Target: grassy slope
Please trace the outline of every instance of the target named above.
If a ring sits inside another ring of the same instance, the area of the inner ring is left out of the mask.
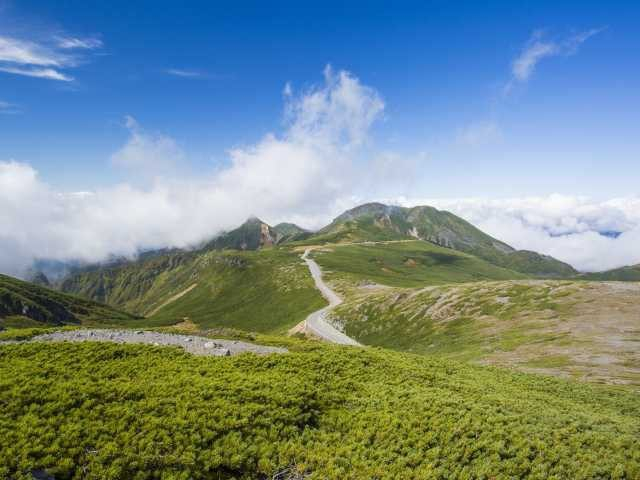
[[[217,359],[189,356],[178,350],[158,347],[86,344],[29,344],[0,346],[0,479],[42,468],[60,478],[148,478],[181,479],[271,478],[278,471],[290,479],[303,472],[308,479],[476,478],[589,479],[638,478],[640,474],[640,405],[636,395],[608,387],[593,386],[398,353],[327,346],[302,347],[287,355],[260,357],[250,355]]]
[[[513,348],[523,342],[544,340],[544,335],[535,335],[537,324],[533,322],[516,325],[507,323],[524,312],[533,316],[562,310],[557,300],[569,294],[573,288],[570,282],[557,283],[551,288],[549,283],[478,282],[461,285],[446,285],[421,289],[387,289],[374,292],[352,293],[344,304],[337,308],[334,315],[345,323],[347,333],[367,344],[420,353],[432,353],[462,360],[478,360],[492,350]],[[483,333],[483,329],[490,325],[494,326],[490,334]]]
[[[345,243],[371,241],[378,241],[401,240],[410,238],[406,234],[389,228],[378,223],[371,217],[358,218],[359,219],[331,225],[301,242],[298,244]]]
[[[227,327],[266,333],[282,333],[301,321],[311,312],[322,307],[326,304],[315,287],[306,267],[297,254],[284,250],[273,249],[253,252],[226,254],[226,258],[241,258],[242,264],[236,265],[222,262],[215,267],[202,270],[197,277],[197,287],[176,301],[164,307],[151,317],[154,322],[187,317],[202,328]],[[224,258],[225,254],[211,253],[214,258]]]
[[[171,296],[194,277],[197,267],[197,256],[192,253],[169,253],[141,259],[134,262],[121,262],[116,264],[93,267],[81,270],[65,278],[58,287],[63,291],[75,294],[121,308],[142,315],[147,313],[160,301]]]
[[[281,333],[304,319],[307,314],[324,306],[324,301],[314,286],[307,269],[296,253],[280,249],[267,249],[255,252],[223,251],[212,251],[200,253],[180,253],[159,256],[146,260],[84,271],[66,279],[61,288],[93,298],[101,298],[109,303],[139,314],[153,314],[145,321],[148,326],[172,325],[187,318],[202,328],[229,327],[261,332]],[[169,300],[191,288],[187,293],[162,307]]]
[[[477,258],[454,250],[441,247],[422,241],[409,241],[405,242],[365,245],[354,245],[336,246],[325,252],[316,249],[312,255],[326,272],[329,279],[339,278],[354,281],[371,281],[385,285],[404,287],[411,287],[446,283],[475,281],[489,279],[501,280],[527,278],[522,274],[499,267]]]
[[[34,327],[48,325],[79,324],[115,324],[135,321],[135,317],[103,304],[55,291],[48,288],[39,286],[4,275],[0,275],[0,326],[9,327]]]
[[[333,312],[334,319],[344,326],[347,334],[366,344],[425,354],[436,354],[448,358],[509,366],[524,370],[579,378],[595,382],[640,384],[640,360],[637,349],[640,308],[637,299],[640,289],[630,284],[620,289],[613,285],[584,282],[527,280],[502,282],[481,282],[414,289],[367,289],[342,286],[346,301]]]

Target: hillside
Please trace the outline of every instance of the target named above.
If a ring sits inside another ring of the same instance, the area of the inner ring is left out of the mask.
[[[313,257],[320,264],[329,280],[345,280],[355,283],[376,283],[389,286],[412,287],[448,283],[468,282],[482,280],[495,280],[522,279],[527,277],[520,273],[502,268],[470,255],[419,240],[391,241],[387,243],[378,243],[351,245],[332,245],[313,251]]]
[[[640,406],[636,393],[430,358],[378,350],[290,343],[287,355],[222,357],[194,357],[177,349],[147,346],[86,343],[0,345],[0,402],[3,406],[0,424],[0,477],[9,478],[43,469],[57,478],[262,478],[293,479],[502,478],[559,479],[636,478],[640,477]]]
[[[341,325],[348,335],[365,344],[479,363],[513,367],[521,370],[577,378],[589,381],[640,386],[640,352],[638,348],[640,309],[640,285],[544,280],[479,282],[418,288],[372,288],[339,282],[345,302],[332,312],[334,323]]]
[[[276,234],[276,244],[285,243],[303,240],[307,238],[312,235],[312,232],[304,229],[292,223],[280,223],[273,227],[273,230]]]
[[[106,305],[59,292],[40,286],[0,274],[0,327],[20,327],[50,325],[115,323],[134,321],[136,317],[122,312]]]
[[[588,273],[582,274],[577,278],[588,280],[611,281],[623,281],[640,282],[640,265],[636,265],[632,266],[627,266],[602,272]]]
[[[306,243],[345,243],[369,241],[383,241],[409,239],[419,239],[476,256],[493,264],[529,275],[548,277],[566,277],[577,273],[572,267],[551,257],[527,251],[517,251],[508,245],[488,235],[454,214],[426,206],[407,208],[374,203],[359,206],[344,213],[307,240]]]
[[[208,251],[173,253],[132,261],[80,270],[64,279],[59,286],[63,291],[102,301],[127,311],[146,316],[148,325],[171,325],[188,319],[201,328],[228,327],[258,332],[283,332],[305,318],[308,313],[323,306],[325,302],[315,288],[306,268],[297,254],[286,250],[269,249],[257,251]]]

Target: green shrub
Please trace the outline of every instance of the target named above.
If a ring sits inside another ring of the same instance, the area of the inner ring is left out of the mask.
[[[277,472],[304,473],[312,479],[425,479],[517,478],[554,479],[638,478],[640,474],[640,405],[637,395],[624,391],[385,351],[310,345],[295,353],[259,357],[251,355],[223,358],[192,357],[178,349],[102,343],[28,344],[0,345],[0,478],[15,478],[41,468],[61,479],[180,479],[269,478]]]

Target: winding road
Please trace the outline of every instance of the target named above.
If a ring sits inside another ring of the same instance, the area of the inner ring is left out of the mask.
[[[305,320],[305,327],[306,331],[333,343],[348,345],[359,346],[359,343],[334,327],[326,321],[326,316],[333,308],[342,303],[342,299],[322,280],[322,272],[318,264],[312,259],[307,256],[312,249],[306,249],[302,258],[307,264],[316,286],[329,303],[329,305],[310,314]]]

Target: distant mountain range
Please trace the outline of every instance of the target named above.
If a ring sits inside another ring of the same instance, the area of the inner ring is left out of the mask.
[[[587,280],[612,281],[629,281],[640,282],[640,264],[632,266],[627,266],[602,272],[587,273],[581,274],[579,278]]]
[[[488,235],[454,214],[427,206],[407,208],[376,203],[368,203],[347,211],[336,218],[330,224],[316,232],[309,232],[294,224],[284,223],[272,227],[257,218],[252,218],[236,229],[221,235],[207,243],[203,249],[228,249],[251,250],[290,243],[307,244],[330,243],[346,243],[376,241],[419,239],[476,256],[496,265],[529,275],[549,277],[565,277],[574,275],[578,272],[567,264],[548,256],[525,250],[516,250],[505,243]]]
[[[376,203],[368,203],[346,211],[320,230],[312,232],[291,223],[281,223],[272,227],[254,216],[234,230],[222,233],[195,250],[166,249],[142,253],[136,260],[112,259],[108,263],[85,266],[55,264],[53,279],[35,268],[30,273],[31,284],[3,276],[0,285],[0,318],[19,317],[46,323],[77,323],[89,318],[97,319],[109,317],[125,319],[122,312],[98,303],[82,303],[81,297],[140,315],[154,315],[160,324],[170,324],[184,310],[205,324],[214,309],[221,318],[249,317],[247,295],[265,295],[260,302],[269,302],[271,298],[274,319],[287,310],[285,317],[294,320],[303,307],[302,297],[306,297],[309,304],[322,301],[315,293],[304,269],[300,267],[295,249],[313,245],[363,243],[394,241],[419,241],[443,250],[432,254],[436,258],[454,258],[445,254],[447,250],[458,255],[457,270],[442,263],[436,271],[454,283],[465,277],[501,280],[507,278],[557,278],[640,281],[640,265],[591,274],[580,274],[569,265],[551,257],[527,250],[519,250],[485,233],[454,214],[427,206],[407,208]],[[468,256],[468,272],[458,271],[463,260],[460,254]],[[79,297],[62,296],[45,286]],[[168,299],[173,299],[173,306],[165,306]],[[266,251],[281,252],[267,256]]]

